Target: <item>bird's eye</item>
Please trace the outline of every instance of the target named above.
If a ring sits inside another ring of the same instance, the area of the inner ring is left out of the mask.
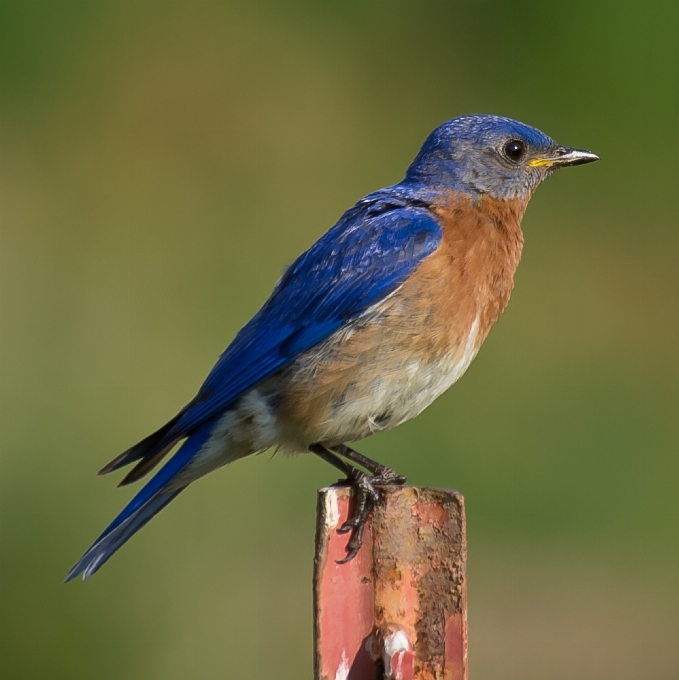
[[[509,140],[505,145],[503,150],[505,155],[512,161],[517,162],[524,156],[526,149],[524,142],[520,140]]]

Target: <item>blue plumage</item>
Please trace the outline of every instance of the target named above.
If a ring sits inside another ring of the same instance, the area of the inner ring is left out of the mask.
[[[113,469],[142,458],[151,461],[178,440],[188,437],[185,443],[162,469],[149,481],[99,537],[69,573],[66,581],[82,573],[84,579],[99,569],[112,554],[182,490],[172,488],[172,480],[183,470],[209,439],[215,424],[234,401],[254,386],[295,360],[300,354],[329,337],[350,320],[393,292],[421,261],[436,250],[441,237],[441,227],[430,212],[385,189],[364,199],[342,217],[340,221],[287,269],[267,302],[237,336],[220,358],[192,402],[165,428],[143,442],[143,453],[139,454],[135,447],[114,462]]]

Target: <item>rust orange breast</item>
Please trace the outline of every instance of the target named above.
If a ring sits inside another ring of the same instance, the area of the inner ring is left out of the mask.
[[[423,263],[413,277],[419,283],[424,297],[437,301],[437,315],[453,335],[462,334],[456,340],[460,342],[478,317],[479,331],[476,343],[478,348],[508,303],[513,287],[514,275],[520,259],[524,239],[520,224],[527,203],[521,201],[499,201],[485,197],[474,202],[468,197],[454,194],[434,207],[444,231],[441,247]]]

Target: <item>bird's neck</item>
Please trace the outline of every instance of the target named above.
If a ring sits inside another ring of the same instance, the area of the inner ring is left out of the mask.
[[[497,248],[516,259],[517,265],[523,243],[523,236],[520,225],[528,203],[528,199],[497,199],[487,195],[473,195],[454,191],[437,193],[428,200],[430,208],[438,216],[446,235],[455,239],[463,235],[466,249],[470,247],[473,242],[480,241],[487,243],[490,248]]]

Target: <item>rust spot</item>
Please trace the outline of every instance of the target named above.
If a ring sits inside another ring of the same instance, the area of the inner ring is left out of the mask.
[[[441,529],[449,518],[447,508],[443,505],[437,505],[420,501],[413,504],[413,513],[424,523],[429,524],[438,529]]]
[[[414,643],[416,678],[463,680],[464,676],[447,672],[446,641],[447,623],[451,617],[461,616],[465,607],[465,576],[466,548],[464,540],[464,512],[461,496],[444,491],[407,487],[397,490],[387,490],[373,518],[373,568],[375,575],[375,624],[381,635],[398,625]]]

